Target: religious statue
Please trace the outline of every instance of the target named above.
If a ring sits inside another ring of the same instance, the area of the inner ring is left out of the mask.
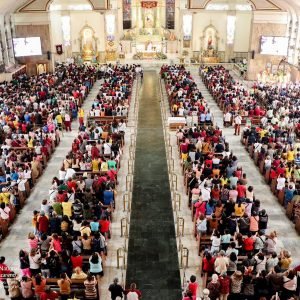
[[[152,13],[147,13],[146,15],[145,13],[144,26],[146,28],[153,28],[154,26],[154,18]]]
[[[46,73],[46,64],[38,64],[37,67],[37,75],[42,75],[40,74]]]
[[[97,51],[96,47],[97,47],[96,43],[96,39],[94,36],[94,32],[92,28],[86,25],[81,32],[81,43],[82,53],[82,57],[84,61],[91,61],[95,55]]]
[[[213,41],[212,36],[211,34],[208,38],[207,45],[207,49],[209,50],[213,49]]]
[[[146,50],[147,52],[151,52],[153,47],[153,46],[151,41],[149,41],[147,45]]]

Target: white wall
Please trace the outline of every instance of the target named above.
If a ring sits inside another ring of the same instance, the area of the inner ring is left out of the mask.
[[[77,12],[70,12],[71,22],[71,28],[72,50],[74,52],[80,52],[80,44],[78,39],[80,38],[80,32],[85,25],[87,25],[93,28],[95,32],[95,37],[98,38],[98,42],[97,46],[99,51],[105,51],[105,26],[104,15],[97,12],[91,11]]]
[[[249,50],[250,39],[251,29],[252,16],[252,12],[243,12],[237,11],[236,16],[236,27],[235,34],[234,51],[237,52],[248,52]]]
[[[211,24],[217,29],[219,36],[219,40],[218,51],[225,51],[226,44],[226,30],[227,16],[227,12],[217,12],[219,11],[214,12],[202,11],[197,13],[193,14],[193,34],[192,45],[193,51],[201,51],[201,42],[200,37],[202,36],[204,28]]]

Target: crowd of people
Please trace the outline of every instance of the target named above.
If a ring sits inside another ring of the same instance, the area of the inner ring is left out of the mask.
[[[249,92],[243,89],[243,94],[232,99],[234,103],[242,101],[244,104],[243,108],[237,105],[234,112],[230,102],[226,102],[228,97],[227,90],[228,86],[235,91],[241,85],[235,82],[228,72],[222,67],[215,67],[213,68],[202,68],[200,72],[207,86],[216,99],[220,99],[226,103],[223,105],[225,122],[231,119],[233,114],[235,116],[242,115],[246,108],[248,117],[260,116],[259,122],[252,122],[252,126],[246,126],[243,132],[243,141],[258,164],[262,161],[261,171],[265,176],[268,183],[274,186],[273,192],[278,196],[280,201],[287,210],[287,215],[297,224],[300,214],[297,182],[300,178],[299,173],[300,154],[298,136],[299,122],[299,85],[290,83],[286,85],[271,85],[259,83],[254,84],[253,88]],[[224,96],[221,95],[225,92]]]
[[[190,206],[193,211],[193,219],[195,226],[195,237],[199,243],[199,251],[201,258],[202,279],[207,289],[204,294],[211,299],[269,299],[275,295],[279,295],[280,299],[290,299],[296,295],[297,289],[297,268],[292,268],[292,258],[290,252],[285,249],[279,249],[277,232],[268,227],[268,215],[261,202],[255,193],[255,187],[248,182],[247,175],[239,165],[238,157],[231,153],[228,144],[222,135],[222,131],[217,127],[213,126],[210,120],[202,122],[198,116],[198,123],[190,127],[179,128],[176,134],[178,139],[179,149],[184,170],[186,184]],[[170,108],[174,114],[174,103],[177,107],[194,108],[199,113],[199,105],[204,114],[209,113],[209,108],[188,71],[181,66],[163,66],[162,72],[169,98]],[[236,113],[240,112],[238,108],[238,102],[247,96],[247,91],[238,92],[231,86],[228,91],[224,91],[230,84],[223,86],[226,76],[221,75],[225,72],[220,66],[221,74],[214,70],[213,77],[206,78],[206,82],[222,94],[231,106],[230,111],[235,107]],[[196,299],[198,283],[195,276],[192,276],[186,289],[184,299]],[[236,95],[242,93],[241,99]]]
[[[48,197],[44,199],[32,214],[32,229],[28,234],[28,245],[19,250],[20,272],[20,277],[5,264],[5,257],[0,257],[0,274],[6,291],[13,300],[22,297],[28,299],[35,297],[39,299],[49,299],[51,292],[54,300],[59,294],[62,300],[81,293],[78,289],[84,288],[84,299],[99,299],[98,281],[104,274],[103,270],[107,254],[107,241],[112,237],[111,224],[113,216],[116,187],[118,183],[117,176],[126,127],[126,123],[121,120],[115,127],[113,121],[109,126],[101,124],[101,119],[89,126],[80,123],[79,133],[72,143],[72,147],[62,162],[62,166],[57,175],[53,178]],[[102,73],[103,82],[92,108],[99,107],[107,111],[112,106],[122,105],[127,110],[129,106],[132,86],[135,76],[135,69],[131,66],[107,66]],[[133,284],[128,290],[119,290],[112,284],[109,288],[113,299],[127,294],[130,299],[140,298],[140,293]],[[110,96],[117,92],[116,98]],[[81,279],[81,285],[77,284]]]
[[[4,82],[0,84],[0,122],[1,126],[0,173],[1,190],[0,195],[0,217],[1,239],[8,233],[8,226],[14,219],[15,214],[23,205],[26,198],[37,179],[41,174],[50,156],[60,139],[59,130],[64,128],[71,130],[71,119],[77,117],[77,112],[81,110],[80,106],[94,82],[93,67],[69,65],[57,66],[55,73],[44,74],[29,77],[25,74],[21,74],[11,82]]]

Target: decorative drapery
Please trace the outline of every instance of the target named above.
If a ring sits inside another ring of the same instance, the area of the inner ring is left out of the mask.
[[[144,8],[150,9],[153,8],[157,7],[157,1],[141,1],[141,7]]]
[[[131,0],[123,0],[123,29],[130,29],[131,27]]]
[[[166,0],[166,28],[169,29],[175,29],[175,0]]]

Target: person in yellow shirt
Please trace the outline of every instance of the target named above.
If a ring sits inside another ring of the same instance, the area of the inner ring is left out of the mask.
[[[63,121],[61,114],[60,113],[56,116],[55,120],[56,118],[57,125],[60,130],[62,129],[62,125]]]
[[[234,209],[235,209],[235,213],[236,217],[242,217],[244,215],[245,211],[245,205],[241,203],[236,203]]]
[[[68,199],[64,199],[66,200],[62,203],[63,213],[63,215],[65,215],[69,217],[73,216],[72,215],[72,203],[67,201],[69,200]]]
[[[99,160],[95,158],[95,159],[92,160],[92,172],[99,172]]]
[[[9,204],[10,202],[10,194],[11,196],[10,192],[8,192],[6,188],[3,188],[1,193],[0,194],[0,203],[4,202],[5,204]]]
[[[108,171],[108,164],[104,159],[101,164],[101,171]]]
[[[80,126],[83,126],[84,122],[84,111],[82,107],[80,107],[78,111],[79,121]]]
[[[27,144],[28,148],[33,148],[33,139],[34,138],[30,137],[28,143]]]
[[[294,150],[291,148],[287,153],[287,158],[288,162],[293,162],[295,158]]]

